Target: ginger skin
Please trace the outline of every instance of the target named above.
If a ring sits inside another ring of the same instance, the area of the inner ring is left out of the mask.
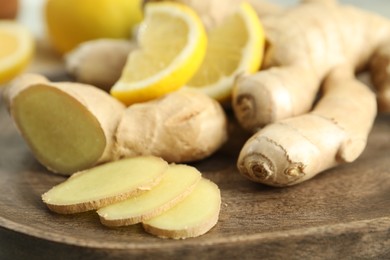
[[[367,138],[376,115],[376,104],[375,95],[363,84],[354,77],[351,67],[348,73],[343,73],[348,68],[337,68],[330,73],[325,82],[323,96],[312,112],[299,116],[286,119],[268,125],[253,135],[246,143],[240,153],[237,165],[241,174],[256,182],[279,187],[294,185],[306,180],[331,167],[347,162],[352,162],[359,156],[366,146]]]
[[[127,109],[118,127],[116,138],[118,151],[117,152],[118,156],[130,157],[149,154],[161,157],[170,162],[187,162],[199,160],[209,156],[217,150],[227,139],[227,120],[220,104],[216,101],[210,98],[205,94],[189,89],[182,89],[159,99],[144,103],[134,104]]]

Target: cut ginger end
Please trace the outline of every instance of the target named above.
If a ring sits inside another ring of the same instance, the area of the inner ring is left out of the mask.
[[[16,96],[12,103],[12,114],[22,134],[39,161],[49,169],[55,169],[56,172],[67,173],[72,173],[87,168],[96,163],[103,153],[106,145],[106,137],[95,116],[90,113],[86,107],[71,96],[55,88],[50,87],[40,84],[38,84],[23,91]],[[67,123],[72,120],[72,124]]]
[[[162,238],[182,239],[199,236],[204,234],[214,227],[218,221],[221,203],[221,198],[220,191],[216,184],[206,179],[202,178],[197,185],[191,194],[174,207],[158,216],[142,223],[146,232]]]
[[[49,209],[57,213],[66,214],[83,212],[100,208],[126,199],[151,189],[160,182],[168,166],[167,162],[159,158],[151,156],[145,156],[141,157],[134,157],[105,164],[74,174],[64,182],[54,187],[42,195],[42,199]]]

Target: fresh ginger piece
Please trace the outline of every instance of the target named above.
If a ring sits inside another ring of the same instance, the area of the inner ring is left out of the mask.
[[[25,75],[23,79],[16,82],[8,91],[8,96],[10,107],[10,112],[18,128],[37,159],[51,171],[66,175],[91,167],[99,163],[109,161],[113,159],[114,137],[116,128],[125,108],[122,104],[103,91],[92,86],[73,83],[52,83],[39,77],[31,76],[31,85],[27,84],[29,77]]]
[[[22,135],[37,159],[51,171],[66,175],[92,167],[98,164],[119,159],[143,155],[154,155],[175,163],[199,160],[209,156],[222,146],[227,138],[227,120],[223,109],[220,104],[206,95],[196,91],[184,90],[171,93],[157,100],[134,105],[127,108],[121,103],[104,91],[92,86],[78,83],[62,82],[56,83],[50,82],[42,76],[24,75],[7,90],[5,97],[11,114]]]
[[[253,75],[244,75],[237,80],[233,97],[233,108],[238,121],[242,127],[249,131],[254,132],[270,123],[309,112],[312,108],[324,80],[333,69],[345,63],[353,67],[356,71],[360,71],[375,60],[371,66],[371,73],[374,77],[373,81],[381,111],[389,110],[390,104],[390,72],[388,68],[390,53],[386,50],[390,44],[389,38],[390,32],[390,20],[379,15],[351,6],[340,4],[333,0],[304,0],[298,5],[277,13],[261,17],[268,43],[262,70]]]
[[[160,182],[168,166],[167,162],[157,157],[146,156],[144,157],[137,157],[113,162],[105,164],[74,174],[64,182],[54,187],[42,195],[42,199],[49,209],[55,212],[63,214],[67,214],[83,212],[96,209],[121,201],[145,191],[149,190]]]
[[[273,186],[283,187],[297,184],[313,177],[322,171],[341,164],[354,161],[363,151],[366,145],[368,135],[371,129],[377,112],[375,94],[355,77],[352,68],[339,67],[330,73],[324,84],[324,94],[311,113],[283,120],[266,126],[251,137],[245,144],[240,153],[237,164],[240,173],[253,181]]]
[[[77,48],[66,54],[65,59],[66,70],[76,81],[96,86],[108,92],[110,89],[120,77],[122,70],[125,65],[128,55],[135,47],[135,43],[124,39],[98,39],[82,43]]]
[[[193,190],[198,182],[201,178],[201,173],[193,167],[185,165],[171,165],[165,173],[163,178],[159,184],[149,191],[121,202],[110,205],[106,207],[102,208],[97,211],[101,220],[102,224],[109,226],[122,226],[135,224],[157,216],[168,210],[187,197]]]
[[[143,222],[143,226],[145,231],[159,237],[164,238],[183,239],[203,235],[216,225],[219,217],[221,198],[220,191],[216,184],[206,179],[201,179],[191,194],[181,202],[174,207],[159,216]]]
[[[219,103],[206,95],[197,91],[186,89],[171,93],[159,99],[139,104],[135,104],[126,109],[124,116],[118,126],[116,137],[118,155],[122,157],[129,157],[141,155],[152,155],[161,157],[169,162],[187,162],[203,159],[215,152],[227,139],[227,120],[224,111]]]

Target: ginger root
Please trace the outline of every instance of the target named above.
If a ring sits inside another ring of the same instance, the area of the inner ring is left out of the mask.
[[[130,106],[125,112],[118,126],[116,137],[117,147],[117,155],[124,157],[128,157],[151,154],[161,157],[170,162],[186,162],[199,160],[208,157],[218,149],[227,139],[227,120],[220,104],[206,95],[190,89],[183,89],[155,100]]]
[[[311,178],[325,170],[345,162],[352,162],[361,154],[367,144],[367,138],[376,115],[376,104],[375,95],[364,85],[354,77],[352,69],[346,74],[342,68],[337,68],[330,73],[325,82],[323,96],[312,112],[303,115],[282,120],[268,125],[253,135],[245,144],[240,153],[237,165],[240,172],[251,180],[273,186],[290,186]]]
[[[244,128],[253,132],[262,127],[273,122],[305,113],[311,110],[321,85],[332,69],[348,62],[357,72],[370,65],[375,85],[378,90],[378,98],[381,111],[386,111],[390,103],[389,97],[390,85],[390,71],[386,69],[389,62],[390,52],[385,50],[390,44],[390,21],[380,16],[349,6],[339,5],[335,0],[306,0],[301,4],[277,13],[261,17],[267,38],[268,46],[266,50],[263,70],[254,75],[243,76],[237,80],[233,95],[233,106],[237,119]],[[373,63],[369,61],[374,57]]]
[[[127,40],[109,39],[99,39],[86,42],[81,44],[65,56],[65,63],[67,72],[78,82],[94,85],[108,92],[110,89],[120,77],[122,70],[125,65],[128,55],[135,47],[135,43]]]
[[[227,139],[227,120],[224,112],[219,103],[204,94],[188,90],[184,90],[172,93],[163,98],[125,108],[121,103],[104,91],[92,86],[79,83],[64,82],[56,83],[50,82],[43,77],[35,75],[24,75],[13,83],[7,91],[6,97],[10,112],[18,128],[37,159],[51,171],[67,175],[86,169],[98,164],[124,158],[142,155],[152,155],[160,157],[170,162],[187,162],[199,160],[209,156],[222,146]]]
[[[336,1],[307,0],[299,5],[279,13],[266,16],[262,19],[268,41],[263,70],[253,75],[244,75],[237,80],[233,95],[233,106],[235,114],[242,127],[255,133],[242,148],[237,164],[240,173],[254,181],[274,186],[282,187],[296,184],[308,179],[325,170],[343,163],[354,161],[362,152],[366,146],[367,138],[377,113],[377,100],[369,88],[356,79],[355,73],[369,66],[377,91],[379,107],[383,111],[388,110],[390,85],[389,56],[390,22],[385,18],[348,6],[339,5]],[[322,84],[323,92],[316,104],[314,104]]]

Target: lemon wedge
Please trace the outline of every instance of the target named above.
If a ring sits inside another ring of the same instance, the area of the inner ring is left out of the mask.
[[[181,88],[195,73],[201,65],[206,52],[207,38],[205,30],[200,19],[192,9],[182,4],[171,2],[153,2],[147,4],[145,8],[144,20],[140,24],[138,36],[137,40],[139,48],[129,54],[127,61],[120,78],[111,89],[111,95],[128,105],[153,99]]]
[[[217,27],[208,32],[208,45],[205,58],[200,68],[191,80],[187,83],[187,87],[198,89],[216,100],[223,102],[229,100],[234,83],[235,78],[239,75],[245,73],[252,73],[258,70],[262,62],[265,42],[264,30],[260,21],[256,13],[253,8],[249,3],[243,2],[235,13],[228,17]]]
[[[33,55],[34,51],[34,40],[32,35],[27,28],[16,22],[12,21],[0,21],[0,84],[6,83],[22,72],[23,69],[27,66],[31,59]]]

